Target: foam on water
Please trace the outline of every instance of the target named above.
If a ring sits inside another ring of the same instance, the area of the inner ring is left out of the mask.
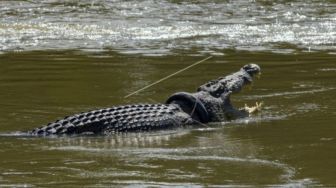
[[[124,53],[137,53],[151,55],[161,55],[174,53],[175,50],[188,50],[192,48],[199,48],[198,53],[205,53],[222,54],[221,50],[231,48],[246,50],[263,50],[288,53],[300,48],[305,51],[320,50],[335,50],[336,37],[335,4],[329,1],[318,1],[308,2],[304,1],[292,2],[266,3],[255,1],[232,1],[226,2],[201,1],[197,3],[182,2],[176,3],[169,1],[154,1],[149,0],[139,1],[48,1],[2,1],[0,9],[0,51],[60,49],[71,49],[112,50]]]

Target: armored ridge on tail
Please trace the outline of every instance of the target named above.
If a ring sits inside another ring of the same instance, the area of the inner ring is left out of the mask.
[[[39,135],[43,136],[50,135],[94,134],[111,134],[121,132],[131,132],[155,130],[201,124],[211,122],[217,122],[230,120],[247,116],[261,107],[258,105],[252,108],[246,107],[241,109],[237,109],[233,107],[230,101],[230,94],[239,92],[243,86],[252,83],[253,76],[260,73],[260,67],[255,64],[249,64],[242,67],[239,71],[227,76],[213,80],[199,87],[196,93],[192,93],[182,92],[176,93],[169,97],[165,104],[140,104],[119,106],[95,110],[66,117],[39,128],[34,129],[28,132],[29,135]]]

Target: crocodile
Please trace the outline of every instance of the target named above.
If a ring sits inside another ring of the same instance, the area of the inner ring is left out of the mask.
[[[203,125],[212,122],[219,122],[228,121],[239,118],[243,118],[256,111],[260,110],[261,104],[256,103],[256,106],[252,107],[246,106],[238,109],[233,106],[230,101],[230,95],[241,91],[243,86],[252,84],[253,77],[260,74],[261,68],[256,64],[247,64],[238,71],[229,75],[208,82],[200,86],[195,93],[183,92],[179,92],[172,95],[162,104],[136,104],[117,106],[84,112],[70,116],[65,117],[41,127],[28,131],[29,135],[43,136],[54,135],[99,134],[106,135],[124,132],[131,132],[150,131],[190,126]]]

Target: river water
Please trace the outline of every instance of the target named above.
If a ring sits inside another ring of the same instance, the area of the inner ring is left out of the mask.
[[[0,187],[204,187],[336,187],[336,157],[336,1],[326,1],[218,1],[162,1],[119,1],[33,0],[19,1],[0,1]],[[85,136],[37,138],[17,136],[12,132],[31,129],[67,115],[98,108],[131,103],[161,103],[174,92],[183,91],[193,92],[200,85],[209,80],[234,72],[246,63],[258,63],[262,68],[261,78],[256,80],[252,90],[246,90],[232,97],[235,106],[252,105],[257,101],[264,101],[264,108],[260,113],[249,118],[228,122],[215,123],[200,127],[145,133],[122,134],[111,136]],[[128,94],[210,55],[214,57],[187,71],[129,98],[123,98]]]

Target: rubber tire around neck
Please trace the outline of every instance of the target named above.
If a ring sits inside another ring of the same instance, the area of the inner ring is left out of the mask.
[[[166,104],[169,104],[175,101],[181,100],[186,102],[191,108],[195,108],[195,110],[199,116],[199,118],[202,123],[206,123],[209,122],[209,115],[205,107],[201,101],[195,97],[190,93],[186,92],[179,92],[172,95],[167,99]]]

